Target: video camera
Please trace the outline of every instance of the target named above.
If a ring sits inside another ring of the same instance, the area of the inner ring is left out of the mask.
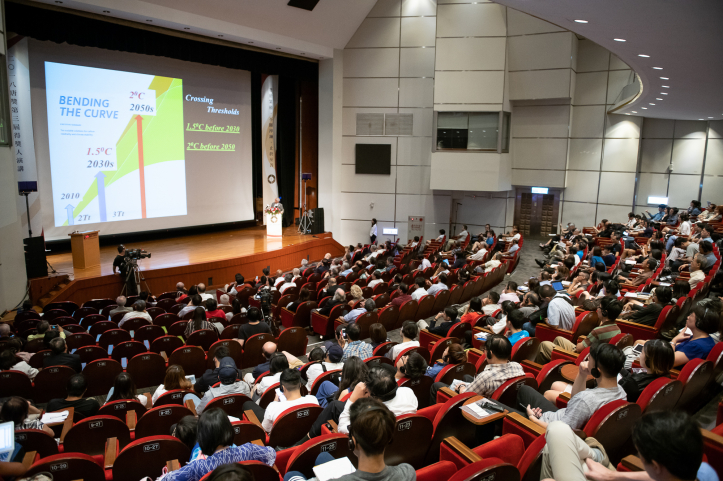
[[[147,258],[151,258],[151,253],[149,253],[143,249],[129,249],[125,251],[125,258],[136,260]]]

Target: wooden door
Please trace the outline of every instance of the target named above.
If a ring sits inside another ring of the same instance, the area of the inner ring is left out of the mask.
[[[514,221],[523,236],[543,237],[557,232],[559,205],[559,191],[550,189],[547,194],[533,194],[530,188],[517,188]]]

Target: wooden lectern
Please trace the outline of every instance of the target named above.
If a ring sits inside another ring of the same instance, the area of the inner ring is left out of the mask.
[[[71,244],[73,264],[73,268],[83,269],[100,266],[99,235],[99,231],[88,231],[68,234],[71,238]]]

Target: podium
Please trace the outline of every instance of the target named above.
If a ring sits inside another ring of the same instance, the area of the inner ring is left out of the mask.
[[[73,267],[79,269],[83,269],[100,266],[99,235],[99,231],[87,231],[85,232],[72,233],[68,235],[71,237],[71,244]]]
[[[282,238],[282,214],[273,215],[269,214],[266,214],[267,237],[276,238]]]

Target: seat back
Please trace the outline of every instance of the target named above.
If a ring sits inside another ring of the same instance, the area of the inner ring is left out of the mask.
[[[396,328],[402,327],[403,323],[409,320],[415,320],[417,316],[416,315],[418,308],[418,304],[416,300],[410,299],[402,304],[399,310],[399,315],[395,327]]]
[[[476,369],[474,365],[468,362],[464,362],[456,365],[449,365],[442,369],[435,378],[435,382],[440,382],[449,385],[455,380],[462,380],[465,375],[468,375],[474,377],[476,374]]]
[[[517,406],[517,392],[524,384],[533,387],[536,391],[538,387],[537,383],[533,375],[528,372],[525,376],[521,376],[517,378],[510,379],[506,381],[499,387],[495,390],[491,397],[493,399],[499,401],[499,402],[508,406]]]
[[[202,329],[193,332],[192,334],[187,337],[186,344],[188,345],[201,347],[204,351],[208,351],[213,344],[218,340],[218,335],[216,331],[209,329]]]
[[[156,326],[164,327],[167,329],[171,327],[176,322],[181,321],[177,314],[171,313],[167,313],[165,314],[161,314],[156,317],[153,321],[153,325],[158,325]]]
[[[444,290],[440,291],[435,295],[435,302],[432,311],[433,313],[440,312],[448,305],[451,297],[451,292],[448,288]]]
[[[241,365],[237,366],[240,368],[246,368],[256,366],[266,361],[263,355],[262,347],[264,343],[274,341],[274,337],[270,334],[266,333],[260,333],[249,337],[244,344],[243,356]]]
[[[304,328],[302,327],[295,326],[287,328],[280,332],[277,341],[277,350],[280,352],[286,351],[295,356],[302,356],[306,354],[306,348],[308,341],[308,337]],[[299,306],[300,309],[303,306]]]
[[[123,329],[114,328],[106,331],[102,333],[98,341],[98,345],[103,348],[107,350],[109,346],[116,346],[122,342],[128,341],[132,340],[129,332]]]
[[[375,349],[374,347],[373,354],[375,356],[385,356],[387,352],[391,350],[394,346],[398,344],[397,342],[390,341],[379,344]]]
[[[491,481],[495,480],[514,481],[520,481],[520,474],[517,467],[504,462],[498,458],[491,457],[471,464],[457,471],[453,476],[449,478],[449,481]]]
[[[200,347],[196,346],[190,346],[186,345],[174,351],[169,358],[169,365],[177,364],[183,367],[186,375],[194,374],[197,378],[201,376],[205,370],[206,358],[204,350]]]
[[[118,329],[117,324],[111,321],[101,320],[88,327],[88,333],[93,337],[94,341],[100,335],[110,330],[114,329]]]
[[[144,343],[134,340],[119,343],[117,346],[114,346],[111,356],[115,361],[121,362],[125,358],[126,362],[135,356],[142,353],[149,352]]]
[[[148,320],[140,317],[139,317],[129,319],[123,323],[122,329],[129,331],[129,332],[134,331],[134,332],[141,328],[141,327],[146,326],[152,324]]]
[[[518,340],[513,347],[512,352],[511,362],[515,362],[519,363],[524,360],[534,361],[541,341],[535,337]]]
[[[615,466],[624,456],[625,446],[630,438],[634,424],[639,420],[642,415],[640,405],[622,400],[617,400],[608,403],[594,413],[583,429],[586,434],[593,437],[603,445],[611,461]]]
[[[0,372],[0,398],[4,398],[14,396],[18,396],[27,399],[32,399],[33,387],[29,377],[24,372],[11,370],[10,370]]]
[[[177,322],[176,322],[167,329],[169,335],[185,337],[185,332],[188,325],[190,321],[185,319],[183,319]],[[189,314],[193,314],[191,311]]]
[[[34,389],[33,400],[37,403],[46,403],[52,399],[57,398],[66,398],[66,388],[67,380],[76,373],[73,369],[67,366],[53,366],[41,370],[36,376],[34,380]]]
[[[434,307],[436,299],[433,295],[426,295],[419,299],[418,304],[418,308],[416,318],[425,319],[433,315],[432,311]]]
[[[49,472],[53,474],[53,481],[73,481],[81,479],[84,481],[106,481],[104,470],[91,456],[79,453],[64,453],[42,458],[31,466],[24,476],[30,478],[40,473]]]
[[[675,380],[665,377],[660,377],[649,384],[642,392],[636,402],[641,408],[643,414],[651,412],[672,410],[675,406],[682,395],[683,387],[681,381]]]
[[[392,442],[386,449],[384,453],[385,463],[391,466],[395,466],[402,463],[407,463],[418,469],[426,465],[425,458],[431,442],[434,429],[432,421],[427,417],[417,414],[407,414],[398,417]]]
[[[580,336],[587,336],[594,328],[598,326],[600,322],[596,312],[586,311],[577,316],[576,322],[573,328],[573,332],[571,342],[577,343]]]
[[[517,467],[521,477],[521,481],[539,481],[541,478],[542,456],[546,441],[545,436],[538,436],[527,448],[518,462]]]
[[[418,347],[410,347],[405,349],[398,354],[395,359],[393,364],[396,365],[403,356],[407,356],[413,352],[419,353],[425,360],[429,365],[430,359],[430,354],[428,350],[420,346]]]
[[[379,322],[379,318],[377,312],[366,312],[357,317],[356,323],[360,329],[360,339],[367,339],[370,335],[369,333],[371,325]]]
[[[296,312],[293,317],[292,326],[302,327],[302,328],[310,326],[311,311],[317,307],[316,301],[311,301],[311,300],[303,303],[298,306]],[[287,327],[292,327],[290,326],[284,326]]]
[[[716,375],[723,370],[723,343],[718,342],[714,346],[708,355],[706,360],[712,362],[714,370],[714,374]]]
[[[132,442],[121,451],[112,468],[113,481],[137,481],[147,476],[153,478],[158,476],[165,466],[167,461],[178,460],[181,465],[185,464],[191,455],[188,447],[178,439],[169,435],[142,439]]]
[[[135,411],[138,418],[146,412],[145,406],[135,399],[131,400],[118,400],[105,403],[98,412],[98,415],[109,416],[113,416],[118,418],[125,422],[126,418],[126,413],[130,411]]]
[[[394,363],[388,358],[384,356],[374,356],[366,359],[364,362],[368,367],[370,369],[381,364],[387,364],[394,367]]]
[[[166,366],[165,361],[161,355],[153,352],[146,352],[135,356],[129,360],[126,370],[132,377],[137,387],[140,388],[156,386],[162,384],[165,376]]]
[[[411,389],[414,393],[418,402],[418,409],[424,408],[430,405],[430,396],[429,394],[434,381],[431,377],[423,375],[419,378],[414,380],[406,378],[400,379],[397,384],[401,387],[406,387]]]
[[[162,327],[155,325],[151,325],[143,326],[134,332],[133,340],[143,343],[148,340],[148,346],[155,340],[165,335],[166,334]]]
[[[562,375],[561,370],[566,364],[570,364],[573,362],[560,359],[556,359],[544,365],[540,371],[536,379],[538,384],[538,390],[543,393],[551,388],[552,384],[556,381],[561,381],[568,382]]]
[[[215,408],[220,408],[229,415],[242,419],[244,414],[243,404],[248,401],[252,401],[249,397],[243,394],[230,394],[215,398],[209,402],[204,410]]]
[[[434,429],[431,443],[429,447],[425,458],[427,463],[431,464],[439,461],[440,445],[444,439],[449,437],[454,436],[463,443],[469,446],[474,446],[476,426],[468,421],[462,414],[461,406],[469,399],[477,395],[473,393],[463,393],[452,398],[442,405],[435,417],[433,421],[433,425]]]
[[[158,406],[150,409],[138,419],[135,430],[135,439],[140,439],[151,436],[167,435],[171,433],[171,427],[180,421],[185,416],[193,415],[191,411],[186,407],[181,405],[169,404],[170,405]]]
[[[104,454],[106,440],[113,437],[117,438],[119,448],[122,449],[130,443],[130,431],[124,420],[122,420],[115,416],[105,415],[98,415],[82,419],[75,423],[67,433],[63,443],[65,452],[77,452],[93,456]]]
[[[308,479],[314,477],[313,468],[316,464],[316,458],[323,452],[327,452],[336,458],[347,457],[356,467],[357,463],[357,458],[349,448],[348,435],[337,433],[318,436],[307,441],[293,451],[287,462],[286,472],[295,471],[301,472]],[[391,464],[386,457],[389,446],[385,452],[385,460],[390,466]]]
[[[87,346],[91,346],[96,344],[95,338],[88,333],[74,333],[74,334],[66,336],[66,343],[69,351],[83,347]]]
[[[399,306],[389,304],[384,307],[378,311],[379,321],[385,328],[388,332],[394,329],[397,323],[399,316]]]
[[[15,442],[19,444],[24,448],[26,452],[36,451],[42,458],[56,454],[58,454],[58,445],[53,436],[41,430],[34,429],[15,430]]]
[[[113,386],[116,376],[121,373],[123,369],[120,362],[110,359],[105,358],[92,361],[85,366],[83,373],[86,379],[88,388],[84,396],[98,396],[107,394]]]
[[[243,351],[241,345],[234,340],[222,339],[213,344],[209,349],[207,353],[207,369],[215,369],[214,359],[217,349],[221,347],[226,347],[229,351],[230,357],[233,359],[237,366],[241,366]]]
[[[159,396],[153,406],[154,407],[170,405],[184,405],[184,397],[188,394],[194,394],[194,392],[189,390],[179,389],[168,391]]]
[[[324,372],[315,378],[314,383],[313,383],[309,392],[310,394],[315,396],[317,394],[318,390],[323,382],[327,380],[330,381],[332,379],[341,375],[341,369],[337,369],[335,370],[328,370]]]
[[[232,426],[234,430],[234,444],[238,446],[240,445],[258,440],[263,442],[266,438],[266,434],[262,427],[254,423],[246,421],[237,421],[232,423]]]
[[[160,354],[162,352],[166,353],[166,357],[170,357],[174,351],[183,346],[184,342],[176,336],[169,335],[165,335],[154,340],[151,344],[150,351]]]
[[[30,366],[36,369],[44,369],[44,360],[47,358],[52,356],[52,352],[48,349],[44,349],[32,355],[32,356],[28,362]]]
[[[445,350],[451,345],[455,343],[459,343],[459,338],[453,336],[449,336],[435,342],[429,354],[428,363],[433,363],[442,358]],[[463,325],[469,327],[468,323]]]
[[[79,322],[75,322],[73,323],[78,324],[87,330],[88,330],[97,323],[103,321],[108,321],[108,317],[101,314],[91,314],[86,316]],[[63,326],[66,324],[60,320],[62,318],[57,318],[56,323]],[[114,322],[114,324],[118,324]]]
[[[713,376],[713,366],[710,361],[699,359],[692,359],[686,363],[680,372],[678,378],[683,384],[683,391],[676,407],[680,409],[692,410],[700,404],[699,396]]]
[[[268,446],[289,446],[293,445],[307,433],[322,411],[320,406],[313,404],[302,404],[288,409],[276,418],[268,437]]]

